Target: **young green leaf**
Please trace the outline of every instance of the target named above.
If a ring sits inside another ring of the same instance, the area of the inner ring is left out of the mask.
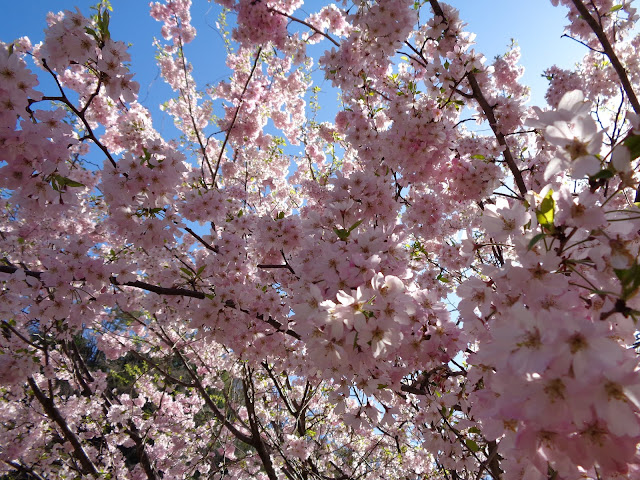
[[[554,223],[555,201],[552,196],[554,191],[550,189],[540,204],[540,208],[536,210],[536,216],[539,224],[544,228],[550,230],[554,230]]]

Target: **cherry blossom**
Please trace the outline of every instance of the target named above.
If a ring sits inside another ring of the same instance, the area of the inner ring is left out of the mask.
[[[50,13],[43,39],[6,39],[0,46],[0,440],[0,475],[40,478],[237,479],[573,479],[636,478],[640,469],[640,392],[637,327],[640,316],[639,102],[638,15],[630,2],[558,0],[568,11],[567,34],[585,45],[585,56],[573,69],[548,68],[547,106],[528,106],[519,49],[514,43],[491,63],[485,59],[456,9],[439,1],[303,2],[299,0],[217,0],[231,20],[223,30],[230,76],[202,89],[197,66],[187,60],[196,37],[189,0],[163,0],[150,5],[150,15],[158,21],[157,64],[170,93],[163,108],[180,132],[179,139],[164,138],[137,97],[138,86],[125,39],[112,39],[106,2],[92,10]],[[319,109],[318,90],[331,84],[339,112],[327,116]]]

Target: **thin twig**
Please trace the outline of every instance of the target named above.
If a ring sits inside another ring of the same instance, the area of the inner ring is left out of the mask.
[[[182,38],[180,35],[179,40],[179,57],[180,57],[184,74],[187,95],[181,90],[182,95],[187,98],[187,105],[189,112],[189,116],[191,120],[195,135],[199,145],[203,158],[206,163],[213,178],[212,183],[215,183],[215,176],[210,161],[206,152],[206,148],[202,141],[198,127],[197,127],[193,112],[191,95],[188,93],[190,88],[188,78],[188,73],[183,46]],[[206,189],[206,181],[203,173],[203,181]],[[179,18],[176,17],[176,22],[179,22]]]
[[[302,20],[280,11],[273,8],[268,8],[272,12],[286,17],[293,21],[301,24],[306,26],[311,29],[318,34],[325,37],[338,47],[340,47],[340,44],[328,34],[325,33],[306,21]]]
[[[42,59],[42,66],[51,74],[61,94],[61,97],[51,97],[65,104],[82,122],[87,132],[87,136],[103,151],[114,168],[117,168],[117,164],[106,147],[97,139],[83,113],[79,111],[67,97],[56,75],[47,64],[46,60]],[[29,103],[35,103],[34,101]]]
[[[262,46],[258,50],[252,67],[239,98],[239,102],[230,125],[225,136],[225,138],[221,147],[213,174],[213,178],[212,183],[215,188],[216,182],[216,178],[225,148],[230,138],[231,133],[236,121],[240,110],[242,106],[242,100],[257,66],[262,50]]]
[[[189,227],[185,227],[185,231],[186,231],[197,240],[206,248],[211,251],[215,253],[219,253],[219,249],[217,246],[213,246],[207,242],[203,239],[190,228]]]

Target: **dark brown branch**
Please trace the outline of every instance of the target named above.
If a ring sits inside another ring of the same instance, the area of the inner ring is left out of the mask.
[[[605,52],[600,50],[598,50],[590,46],[585,42],[580,40],[565,33],[560,37],[563,38],[568,38],[584,46],[590,50],[596,52],[596,53],[605,54]]]
[[[22,474],[26,475],[26,478],[30,478],[32,477],[38,480],[46,480],[45,478],[36,472],[31,468],[21,464],[17,462],[11,461],[3,460],[3,462],[17,470]],[[22,476],[19,478],[23,478]]]
[[[177,296],[181,296],[199,299],[203,299],[207,298],[205,293],[198,291],[181,288],[169,287],[163,287],[140,281],[118,282],[117,277],[110,277],[110,283],[115,286],[127,286],[137,288],[160,295]],[[263,314],[256,314],[256,318],[269,324],[279,332],[284,333],[298,340],[301,339],[300,335],[291,329],[283,330],[283,324],[270,316],[265,318]],[[233,300],[228,300],[224,303],[224,307],[236,309],[251,316],[250,311],[237,307]],[[15,273],[18,269],[17,267],[5,265],[0,265],[0,273],[7,273],[11,274]],[[40,279],[42,272],[38,272],[25,270],[25,275]]]
[[[193,290],[170,287],[163,287],[140,281],[125,282],[121,283],[114,277],[110,277],[111,284],[118,286],[128,286],[145,290],[159,295],[178,296],[182,296],[200,299],[205,299],[206,297],[205,293]]]
[[[476,97],[472,94],[467,93],[457,88],[455,88],[452,93],[454,92],[467,99],[472,99]]]
[[[497,441],[494,440],[487,443],[488,447],[488,452],[489,454],[486,461],[488,465],[489,470],[494,479],[497,480],[501,478],[502,471],[499,466],[501,457],[498,453],[498,446]]]
[[[58,425],[64,437],[72,446],[76,457],[79,461],[83,468],[83,473],[92,475],[98,477],[99,473],[95,466],[84,450],[79,440],[69,427],[59,411],[56,407],[52,399],[48,397],[42,392],[33,378],[29,376],[28,382],[36,398],[44,409],[48,417]]]
[[[636,114],[640,114],[640,103],[634,91],[625,69],[615,52],[601,25],[595,20],[581,0],[572,0],[572,2],[582,17],[596,35],[602,46],[605,54],[611,62],[619,78],[633,108]]]
[[[124,282],[119,282],[116,277],[111,276],[109,280],[112,285],[119,286],[129,286],[141,289],[162,295],[184,296],[202,299],[206,298],[205,294],[201,292],[181,288],[163,287],[140,281]],[[7,273],[11,274],[15,273],[18,269],[17,267],[4,265],[0,265],[0,273]],[[40,279],[43,272],[24,270],[26,276],[28,276]]]
[[[288,262],[285,255],[283,250],[281,250],[281,254],[283,258],[284,264],[260,264],[256,266],[259,268],[267,269],[272,268],[285,268],[289,270],[293,275],[297,275],[296,274],[294,270]]]
[[[431,6],[435,14],[441,17],[443,22],[447,23],[447,19],[446,19],[443,11],[437,0],[429,0]]]
[[[256,318],[266,322],[272,326],[278,331],[286,334],[298,340],[301,340],[301,337],[298,333],[291,329],[283,330],[283,324],[269,316],[266,320],[262,314],[256,314]],[[224,306],[235,309],[247,314],[251,313],[249,311],[241,308],[238,308],[232,300],[227,300]]]
[[[8,322],[6,320],[2,320],[1,324],[3,329],[9,330],[24,342],[30,346],[39,350],[43,350],[43,347],[38,345],[34,343],[24,336],[17,330]]]
[[[203,239],[190,228],[189,227],[185,227],[185,231],[186,231],[197,240],[206,248],[211,251],[215,253],[219,253],[219,250],[217,246],[213,246],[211,245]]]
[[[499,130],[497,120],[494,114],[493,108],[485,98],[474,74],[470,72],[467,77],[473,93],[473,96],[479,104],[482,109],[499,144],[504,147],[503,155],[508,166],[513,176],[522,197],[528,192],[521,173],[516,164],[512,154],[507,144],[504,134]],[[429,0],[431,6],[434,12],[437,16],[441,17],[443,22],[447,23],[444,13],[437,0]],[[456,92],[466,97],[468,95],[461,91]]]
[[[245,377],[242,381],[243,387],[243,392],[245,400],[245,404],[252,433],[252,437],[254,442],[254,446],[263,464],[266,474],[270,480],[278,480],[278,476],[275,471],[270,454],[261,436],[254,403],[255,393],[253,390],[253,382],[250,383],[252,393],[250,399],[249,392],[249,373],[245,371]]]
[[[102,78],[100,74],[98,76],[98,80],[96,88],[92,94],[90,95],[85,104],[79,112],[83,116],[95,98],[99,93],[102,85]]]
[[[262,362],[262,365],[271,379],[286,407],[290,414],[295,417],[297,416],[299,412],[297,412],[289,398],[284,391],[277,378],[274,374],[272,370],[269,366],[267,362]]]
[[[401,385],[401,391],[408,393],[414,394],[415,395],[419,395],[423,396],[428,394],[428,392],[422,389],[417,388],[411,385],[403,385],[405,384]]]
[[[16,272],[19,268],[14,266],[2,265],[0,265],[0,273],[5,273],[12,274]],[[42,272],[36,272],[28,270],[24,270],[26,275],[32,277],[36,278],[40,278]]]
[[[494,110],[485,97],[473,73],[469,73],[467,77],[470,85],[474,94],[474,97],[482,109],[499,144],[504,147],[503,155],[521,195],[524,197],[528,190],[525,184],[521,173],[516,164],[511,151],[508,146],[504,135],[499,129],[497,120],[494,114]]]
[[[411,53],[402,51],[397,52],[402,55],[406,55],[409,58],[414,62],[421,66],[422,68],[426,68],[427,66],[424,61],[423,61],[418,58],[414,57]],[[405,44],[409,46],[413,51],[418,52],[418,50],[412,45],[407,41],[405,41]]]

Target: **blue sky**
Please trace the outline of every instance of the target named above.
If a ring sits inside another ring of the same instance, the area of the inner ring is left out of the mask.
[[[560,38],[566,21],[564,8],[553,8],[549,1],[477,0],[455,0],[450,3],[460,10],[462,19],[468,23],[467,30],[476,33],[476,50],[485,54],[488,60],[505,51],[512,38],[516,39],[522,50],[522,63],[526,69],[524,83],[532,87],[532,104],[543,104],[547,81],[540,76],[545,69],[554,64],[569,68],[585,54],[585,48],[566,38]],[[143,0],[111,0],[114,10],[111,22],[112,38],[132,43],[131,49],[133,70],[140,85],[139,101],[153,112],[155,128],[169,136],[175,136],[171,119],[158,110],[158,105],[172,96],[169,90],[163,83],[154,61],[153,36],[159,37],[160,23],[153,20],[148,13],[148,2]],[[193,23],[198,31],[198,37],[187,49],[187,56],[194,65],[194,75],[201,88],[207,83],[214,84],[227,77],[228,71],[224,64],[224,43],[215,26],[220,10],[217,4],[195,0],[192,10]],[[96,1],[78,0],[27,0],[22,2],[12,1],[3,2],[3,14],[0,18],[0,41],[9,42],[20,36],[26,35],[35,43],[43,38],[46,13],[51,10],[57,11],[79,7],[82,13],[90,15],[90,7]],[[307,2],[309,13],[322,2],[312,0]],[[320,87],[329,88],[328,83]]]

